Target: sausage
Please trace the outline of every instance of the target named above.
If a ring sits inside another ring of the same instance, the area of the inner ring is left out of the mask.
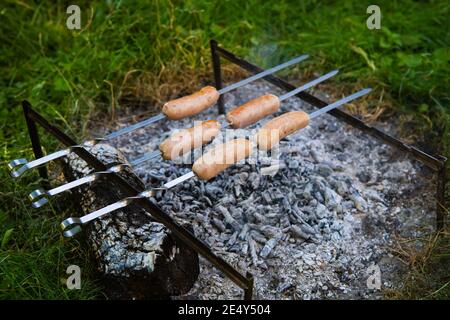
[[[210,86],[206,86],[201,89],[193,94],[169,101],[163,105],[162,111],[169,119],[173,120],[177,120],[185,118],[199,113],[206,109],[217,101],[220,95],[218,91],[214,87]]]
[[[262,150],[266,151],[271,149],[278,144],[281,139],[296,131],[305,127],[309,124],[309,118],[308,114],[302,111],[292,111],[284,114],[271,120],[259,129],[257,133],[257,138],[258,148]]]
[[[188,129],[184,129],[174,134],[161,143],[159,147],[163,159],[168,160],[172,160],[211,141],[219,134],[221,126],[219,122],[215,120],[210,120],[202,122]]]
[[[250,156],[253,150],[253,143],[246,139],[241,138],[237,139],[234,139],[222,144],[216,146],[204,154],[194,162],[192,170],[200,180],[208,180],[214,177],[235,163]]]
[[[275,112],[279,109],[280,105],[280,101],[278,97],[272,94],[266,94],[255,99],[251,100],[244,104],[228,112],[226,118],[233,128],[241,128],[246,127]]]

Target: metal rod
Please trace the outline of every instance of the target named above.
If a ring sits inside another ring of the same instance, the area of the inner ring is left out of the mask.
[[[279,100],[282,101],[287,99],[295,95],[312,87],[318,84],[319,83],[324,81],[332,77],[337,74],[340,70],[334,70],[318,78],[303,85],[299,87],[298,88],[286,93],[279,97]]]
[[[132,161],[131,161],[130,165],[134,167],[139,165],[145,162],[159,157],[161,154],[159,150],[154,150],[156,151],[149,152],[138,158]]]
[[[105,137],[106,140],[110,140],[120,136],[131,132],[147,126],[158,121],[163,119],[167,116],[161,113],[152,117],[121,129],[116,131],[109,134]]]
[[[315,111],[309,114],[309,119],[313,119],[336,108],[340,106],[358,98],[369,93],[373,89],[369,88],[365,88],[365,89],[359,91],[346,97],[339,100],[333,103],[332,103],[325,107]]]
[[[128,205],[135,200],[143,198],[149,198],[154,197],[158,190],[166,190],[171,188],[195,176],[195,175],[191,170],[190,172],[179,177],[166,183],[160,188],[154,188],[147,190],[143,191],[136,195],[128,197],[117,202],[95,211],[85,215],[79,218],[75,218],[71,217],[64,220],[61,224],[63,235],[67,237],[71,237],[75,235],[81,231],[82,225],[99,218],[105,215],[113,212]]]
[[[253,275],[249,272],[248,271],[246,275],[247,281],[247,289],[244,290],[244,300],[252,300],[253,293],[254,281]]]
[[[100,217],[106,214],[128,206],[132,200],[130,198],[126,198],[126,199],[119,201],[88,214],[83,216],[79,218],[77,217],[73,217],[66,219],[61,223],[61,227],[63,231],[63,235],[66,237],[72,237],[81,231],[82,225]]]
[[[88,175],[79,179],[72,181],[49,190],[45,190],[41,188],[37,189],[33,191],[29,194],[29,198],[34,208],[39,208],[48,203],[49,202],[48,197],[54,196],[80,186],[84,184],[90,183],[97,180],[102,176],[106,174],[117,173],[122,172],[126,168],[130,166],[136,167],[145,162],[160,156],[160,150],[155,150],[157,151],[149,152],[138,158],[132,161],[129,165],[125,163],[118,164],[111,167],[104,171],[95,172]]]
[[[216,41],[212,39],[210,42],[211,53],[213,66],[214,78],[215,82],[215,86],[217,90],[221,90],[223,86],[222,84],[222,80],[221,67],[220,57],[217,53],[216,49],[218,45]],[[225,114],[224,98],[223,95],[220,95],[217,103],[218,107],[218,114]]]
[[[48,162],[65,156],[71,152],[71,148],[67,148],[50,154],[46,156],[38,158],[30,162],[23,158],[14,160],[8,163],[8,169],[9,167],[11,177],[17,178],[21,175],[26,171],[33,168],[39,167]],[[18,165],[20,167],[17,169]]]
[[[305,54],[286,62],[274,67],[254,75],[247,78],[238,82],[228,86],[218,91],[220,95],[231,91],[235,89],[243,86],[254,81],[265,77],[271,74],[281,70],[287,67],[305,60],[309,58],[309,54]]]
[[[44,156],[37,129],[35,122],[28,116],[28,112],[31,106],[27,101],[22,101],[22,105],[24,114],[26,121],[27,126],[35,158],[40,158]],[[40,167],[38,170],[40,176],[45,180],[44,184],[48,185],[48,172],[46,167]]]

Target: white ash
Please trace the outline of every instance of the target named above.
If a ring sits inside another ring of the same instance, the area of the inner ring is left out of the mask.
[[[280,144],[281,169],[272,175],[260,175],[267,165],[240,163],[207,183],[194,178],[156,197],[155,201],[167,212],[178,220],[191,223],[197,236],[209,245],[219,255],[243,273],[250,272],[255,276],[255,297],[266,299],[307,299],[380,298],[383,292],[367,288],[367,268],[376,263],[381,269],[382,289],[398,287],[404,268],[389,252],[396,235],[411,236],[418,235],[420,227],[433,227],[435,218],[434,185],[433,176],[419,164],[365,133],[351,127],[329,115],[325,115],[312,121],[309,127],[289,137]],[[179,121],[161,121],[149,127],[117,139],[113,142],[131,160],[145,152],[152,151],[175,130],[192,126],[194,120],[217,119],[217,108],[213,107],[200,115]],[[236,299],[242,297],[242,291],[209,263],[201,258],[201,273],[198,281],[187,297],[202,299]],[[191,166],[159,161],[138,166],[135,171],[146,183],[148,187],[159,187],[164,183],[189,172]],[[267,92],[282,93],[279,89],[262,81],[225,95],[227,109]],[[315,109],[297,98],[292,98],[282,103],[281,111],[300,110],[311,111]],[[222,142],[218,138],[211,145]],[[237,135],[246,135],[241,130]],[[268,121],[270,117],[256,126]]]

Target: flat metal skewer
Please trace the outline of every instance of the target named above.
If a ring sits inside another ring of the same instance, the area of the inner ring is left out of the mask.
[[[84,177],[47,191],[40,188],[35,190],[29,194],[29,198],[32,202],[32,206],[36,208],[42,207],[44,204],[48,203],[48,197],[56,195],[82,185],[88,183],[92,182],[100,178],[103,174],[116,173],[120,172],[130,165],[125,164],[119,164],[112,167],[105,171],[96,172]],[[300,92],[308,89],[332,77],[337,74],[340,70],[334,70],[295,89],[279,97],[280,102],[281,101],[285,100]],[[134,160],[129,164],[134,167],[145,162],[159,157],[162,153],[158,150],[147,153],[140,157]],[[228,122],[223,128],[227,128],[229,124]]]
[[[30,162],[24,158],[14,160],[7,164],[11,177],[16,178],[22,175],[25,171],[42,165],[50,161],[66,156],[72,152],[74,148],[87,147],[93,146],[101,141],[107,141],[147,126],[167,117],[161,113],[152,117],[134,124],[118,130],[107,135],[103,138],[89,140],[80,145],[72,146],[61,151],[58,151]],[[254,81],[281,70],[287,67],[305,60],[309,58],[309,54],[305,54],[290,60],[267,70],[266,70],[219,90],[219,94],[223,94]]]
[[[190,172],[169,182],[164,184],[162,188],[154,188],[150,190],[144,191],[133,197],[129,197],[88,214],[81,217],[73,217],[63,220],[60,225],[63,231],[63,235],[66,237],[71,237],[78,233],[82,230],[81,226],[104,215],[119,209],[127,206],[136,199],[143,198],[149,198],[154,196],[157,191],[169,189],[176,185],[185,181],[195,176],[195,175],[191,170]]]
[[[366,88],[364,89],[359,91],[346,97],[339,100],[327,106],[313,112],[309,114],[309,119],[313,119],[340,106],[358,98],[367,94],[373,90],[370,88]]]
[[[278,100],[283,101],[295,95],[312,87],[336,75],[339,71],[340,70],[334,70],[301,86],[295,89],[280,96]]]
[[[157,151],[149,152],[138,158],[134,160],[129,164],[122,163],[113,166],[104,171],[99,171],[88,175],[82,178],[70,182],[57,187],[50,190],[45,190],[41,188],[35,190],[29,194],[29,198],[34,208],[39,208],[49,202],[48,197],[54,196],[61,193],[91,182],[98,180],[102,175],[114,173],[118,173],[122,171],[128,167],[136,167],[145,162],[158,157],[160,153],[158,149]]]
[[[157,191],[169,189],[195,176],[195,172],[191,171],[177,178],[166,183],[160,188],[154,188],[144,191],[133,197],[129,197],[88,214],[81,217],[73,217],[65,219],[60,225],[63,231],[63,235],[66,237],[72,237],[83,229],[80,227],[84,224],[101,217],[114,211],[127,206],[136,199],[154,197]],[[367,88],[337,101],[319,110],[310,113],[310,119],[315,118],[320,115],[358,98],[370,92],[373,89]]]

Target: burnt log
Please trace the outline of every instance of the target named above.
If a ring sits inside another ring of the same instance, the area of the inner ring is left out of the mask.
[[[131,204],[127,207],[116,211],[89,223],[83,227],[83,234],[85,242],[95,261],[95,266],[103,281],[105,293],[109,299],[158,299],[187,293],[192,287],[198,277],[199,271],[198,254],[177,238],[162,224],[157,222],[152,218],[151,214],[139,206]],[[107,179],[107,175],[103,175],[100,179],[73,190],[72,195],[80,215],[84,215],[122,199],[126,197],[119,187]],[[75,154],[70,154],[63,163],[63,171],[66,181],[72,181],[85,176],[95,171],[87,163]],[[107,144],[98,144],[88,150],[108,166],[120,163],[126,163],[126,159],[118,150]],[[134,173],[130,166],[118,174],[139,190],[144,190],[144,184]]]

